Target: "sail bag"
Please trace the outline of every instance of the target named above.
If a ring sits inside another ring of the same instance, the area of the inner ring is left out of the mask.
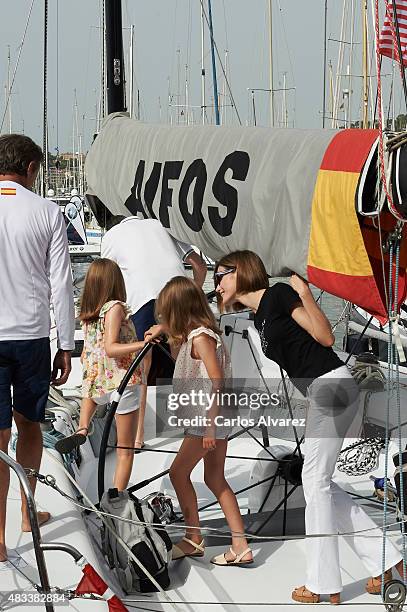
[[[375,192],[360,184],[361,173],[378,138],[377,130],[310,130],[243,127],[150,125],[131,119],[124,113],[113,113],[106,119],[87,156],[85,167],[90,196],[97,196],[104,216],[115,214],[157,218],[174,238],[193,244],[214,260],[234,250],[249,249],[259,253],[270,276],[285,276],[294,271],[305,277],[318,287],[357,304],[384,320],[387,314],[385,286],[388,272],[388,258],[382,247],[397,221],[384,207],[375,217],[358,214],[356,203],[361,194]],[[399,303],[404,300],[406,289],[407,246],[403,229],[399,276]],[[371,180],[377,180],[377,166],[369,174]]]

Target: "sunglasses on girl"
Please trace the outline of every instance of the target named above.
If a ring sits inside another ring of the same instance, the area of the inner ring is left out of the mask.
[[[215,285],[216,288],[220,283],[221,281],[224,276],[234,272],[236,271],[236,270],[235,266],[224,271],[219,271],[215,272],[213,276]]]

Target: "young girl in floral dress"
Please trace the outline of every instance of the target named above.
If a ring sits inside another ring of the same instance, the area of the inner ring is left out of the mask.
[[[97,406],[110,403],[113,390],[117,389],[123,377],[136,355],[145,345],[145,341],[138,341],[133,323],[129,318],[131,314],[126,304],[126,294],[123,276],[117,264],[110,259],[101,258],[94,261],[88,268],[82,298],[79,318],[82,324],[84,335],[84,346],[81,358],[83,367],[82,398],[79,426],[77,432],[55,444],[58,451],[66,453],[85,442],[91,420]],[[117,452],[117,461],[114,479],[114,487],[123,490],[127,487],[131,472],[134,455],[133,447],[135,442],[143,374],[142,366],[134,372],[120,400],[116,413],[117,441]]]

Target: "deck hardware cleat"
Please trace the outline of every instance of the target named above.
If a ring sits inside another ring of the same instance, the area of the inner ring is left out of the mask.
[[[385,584],[383,591],[383,602],[387,611],[390,612],[402,612],[406,599],[407,589],[403,582],[399,580],[391,580]]]
[[[229,325],[225,325],[224,332],[226,337],[228,337],[233,331],[233,327]]]
[[[49,474],[44,479],[45,484],[50,485],[48,486],[54,487],[56,483],[56,481],[55,477]]]

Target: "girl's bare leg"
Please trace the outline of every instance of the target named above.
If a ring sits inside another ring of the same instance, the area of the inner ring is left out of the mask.
[[[186,537],[200,545],[202,537],[199,527],[199,517],[196,493],[190,479],[190,475],[193,469],[207,452],[202,445],[202,438],[198,437],[185,437],[175,459],[171,466],[169,475],[177,496],[183,515],[186,526]],[[176,545],[186,553],[190,553],[194,551],[193,546],[183,541]],[[188,526],[195,527],[193,530]]]
[[[127,488],[132,469],[134,456],[134,447],[138,417],[138,409],[126,414],[116,414],[117,441],[117,445],[127,448],[116,448],[117,459],[114,477],[114,487],[121,491]]]
[[[140,400],[138,414],[138,418],[137,427],[134,446],[139,449],[144,445],[144,423],[146,406],[147,390],[147,384],[140,384]]]
[[[141,391],[138,421],[136,436],[134,444],[135,448],[141,448],[144,443],[144,425],[146,405],[147,391],[147,384],[143,384],[139,386]],[[151,365],[152,352],[151,349],[143,360],[144,374],[146,382]]]
[[[80,413],[80,417],[79,421],[78,430],[84,428],[88,429],[92,418],[96,410],[97,405],[92,399],[88,398],[82,398]]]
[[[224,467],[227,448],[227,440],[223,440],[217,439],[215,449],[207,453],[204,458],[204,480],[206,484],[218,500],[226,519],[232,534],[232,549],[238,555],[248,548],[248,544],[246,538],[242,535],[238,535],[244,533],[244,526],[235,494],[234,493],[227,482],[224,475]],[[245,555],[242,560],[247,561],[253,557],[251,552]],[[228,551],[225,556],[229,560],[234,560],[233,555]]]

